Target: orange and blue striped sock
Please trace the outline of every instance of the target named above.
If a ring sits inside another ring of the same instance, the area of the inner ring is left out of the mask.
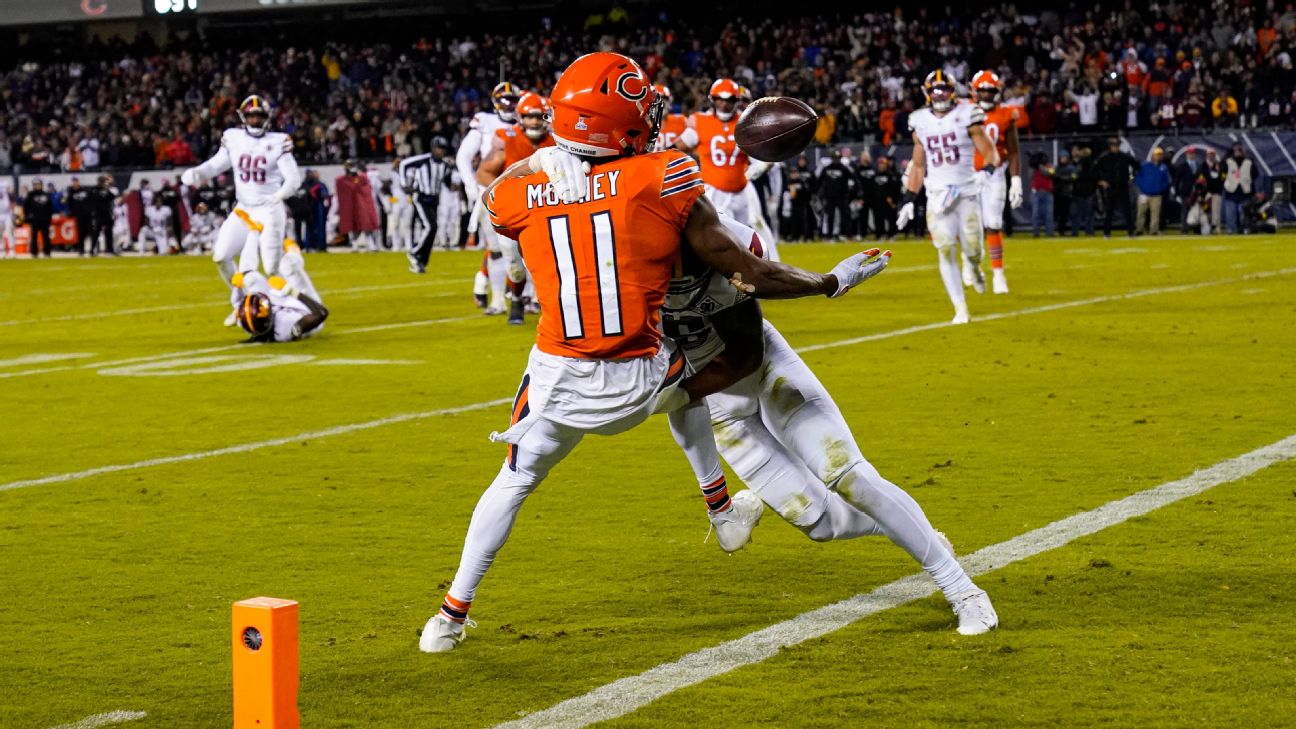
[[[718,513],[726,510],[730,507],[731,501],[727,489],[727,484],[724,476],[722,475],[708,485],[702,485],[701,489],[707,504],[709,513]]]
[[[1003,268],[1003,235],[1001,231],[986,231],[986,241],[987,247],[991,261],[992,268],[997,269]]]
[[[467,618],[468,612],[471,605],[471,601],[462,601],[454,598],[447,594],[438,613],[453,622],[463,624]]]

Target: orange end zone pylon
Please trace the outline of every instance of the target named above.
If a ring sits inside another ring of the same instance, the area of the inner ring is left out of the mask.
[[[270,597],[257,597],[233,603],[232,639],[233,643],[233,705],[234,729],[299,729],[298,696],[299,675],[298,642],[298,602]]]

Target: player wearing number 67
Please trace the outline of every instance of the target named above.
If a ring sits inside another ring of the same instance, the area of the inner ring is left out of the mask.
[[[666,105],[638,64],[623,55],[604,52],[579,57],[560,77],[552,93],[552,134],[557,144],[511,166],[484,191],[482,201],[496,232],[518,241],[541,303],[536,341],[514,403],[510,428],[491,437],[508,445],[504,462],[478,503],[469,526],[459,568],[439,612],[427,622],[420,640],[421,651],[442,652],[454,649],[463,638],[468,612],[482,579],[507,538],[523,502],[557,464],[588,434],[613,435],[629,430],[656,412],[686,404],[684,355],[660,332],[661,311],[671,279],[684,254],[695,257],[757,297],[839,296],[880,269],[862,252],[843,261],[829,274],[818,274],[756,258],[724,225],[704,194],[699,164],[680,150],[651,153]],[[700,412],[706,442],[689,444],[716,452],[705,412]]]
[[[970,318],[964,294],[960,266],[959,243],[974,275],[972,284],[978,293],[985,293],[985,281],[980,269],[983,243],[982,215],[978,198],[979,187],[974,168],[974,151],[984,159],[988,175],[1000,164],[999,154],[985,132],[985,111],[977,104],[957,102],[955,82],[938,69],[927,76],[922,87],[929,106],[912,113],[908,119],[914,142],[913,156],[906,178],[906,189],[896,224],[901,230],[913,219],[915,195],[925,186],[927,197],[927,226],[938,253],[940,274],[955,310],[954,323],[967,323]]]
[[[214,156],[199,166],[185,170],[181,177],[182,184],[192,188],[233,168],[237,207],[258,225],[259,260],[267,277],[278,275],[286,222],[284,201],[296,191],[302,180],[293,152],[293,140],[286,134],[272,131],[273,107],[262,97],[254,95],[244,100],[237,111],[243,126],[227,129],[222,135],[220,147]],[[229,215],[220,228],[213,251],[213,259],[230,289],[231,303],[235,310],[226,320],[226,326],[234,326],[242,297],[233,282],[236,273],[254,270],[257,264],[257,251],[253,249],[244,254],[245,244],[249,243],[248,225],[239,216]]]

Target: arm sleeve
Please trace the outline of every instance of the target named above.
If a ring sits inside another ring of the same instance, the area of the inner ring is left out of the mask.
[[[279,190],[275,193],[275,197],[282,201],[293,195],[301,184],[301,175],[294,156],[289,152],[281,156],[277,161],[277,165],[285,180]]]
[[[222,141],[220,146],[214,155],[196,168],[199,175],[204,179],[213,179],[223,173],[231,169],[232,165],[228,149],[222,136]]]
[[[683,144],[688,147],[693,148],[697,147],[700,141],[699,136],[695,128],[689,126],[677,137],[677,142]]]
[[[456,154],[456,165],[470,198],[479,194],[476,182],[473,164],[473,159],[480,150],[481,142],[481,131],[474,127],[466,134]]]

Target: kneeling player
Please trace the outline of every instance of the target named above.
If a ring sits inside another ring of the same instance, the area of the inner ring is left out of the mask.
[[[711,422],[720,453],[751,490],[786,520],[817,542],[883,534],[910,554],[932,577],[954,609],[962,635],[980,634],[996,627],[998,620],[987,595],[972,582],[942,535],[935,531],[914,499],[886,479],[864,458],[845,420],[826,389],[776,329],[762,317],[758,302],[736,291],[723,277],[695,264],[674,280],[663,315],[665,332],[681,346],[698,374],[685,380],[685,389],[694,389],[692,379],[728,376],[734,384],[704,399],[711,417],[687,422],[672,413],[672,432],[686,453],[711,508],[713,493],[724,488],[719,460],[695,444],[706,443],[705,433],[690,432]],[[729,518],[720,523],[711,515],[723,548],[731,552],[744,546],[759,515],[739,502]],[[728,219],[725,224],[743,240],[752,240],[754,253],[760,242],[754,231]],[[886,264],[885,256],[878,258],[878,272]],[[736,503],[748,491],[735,495]]]

